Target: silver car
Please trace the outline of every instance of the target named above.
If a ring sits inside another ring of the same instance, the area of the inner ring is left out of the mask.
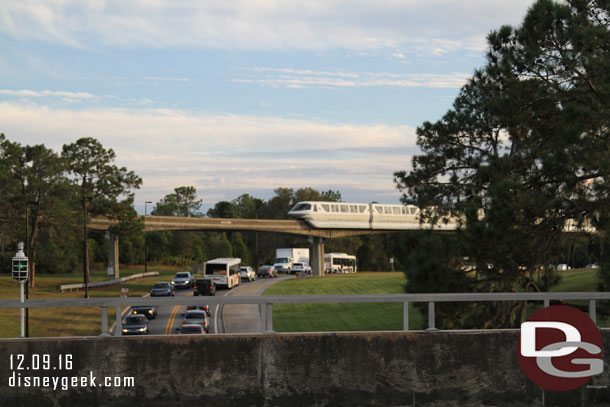
[[[240,269],[240,276],[242,281],[254,281],[256,278],[256,274],[252,268],[248,266],[242,266]]]
[[[206,311],[202,310],[187,310],[183,320],[182,325],[197,324],[202,325],[207,334],[209,331],[209,320]]]
[[[175,287],[178,288],[192,288],[194,285],[194,279],[190,272],[177,272],[172,281]]]

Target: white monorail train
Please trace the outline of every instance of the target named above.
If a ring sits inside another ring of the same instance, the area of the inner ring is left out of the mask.
[[[319,201],[306,201],[297,203],[287,214],[296,218],[304,220],[314,227],[319,228],[371,229],[431,229],[431,224],[420,223],[420,211],[418,207],[411,205],[393,205],[372,203],[368,204]],[[440,220],[434,226],[434,230],[454,230],[458,228],[458,219],[451,218],[446,221]]]

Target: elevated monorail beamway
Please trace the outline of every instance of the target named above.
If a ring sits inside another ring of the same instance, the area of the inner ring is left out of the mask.
[[[314,274],[323,275],[324,240],[334,238],[370,234],[398,232],[404,230],[430,230],[451,232],[461,227],[460,219],[456,217],[445,218],[434,224],[420,222],[420,209],[412,205],[392,205],[372,203],[371,204],[318,201],[298,202],[288,213],[294,220],[211,218],[176,217],[168,216],[140,216],[144,223],[144,231],[248,231],[291,234],[311,237],[313,247],[312,266]],[[564,228],[564,232],[584,232],[591,233],[596,231],[590,225],[568,220]],[[94,217],[88,226],[90,229],[105,230],[118,222],[104,217]]]

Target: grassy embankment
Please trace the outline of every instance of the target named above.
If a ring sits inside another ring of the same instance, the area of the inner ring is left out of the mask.
[[[67,309],[31,309],[29,313],[29,337],[36,337],[77,336],[99,335],[101,323],[101,308],[81,308]],[[175,273],[183,268],[164,266],[149,266],[147,270],[160,272],[158,277],[135,280],[122,284],[97,288],[90,288],[89,293],[90,297],[119,297],[121,288],[129,288],[129,296],[141,296],[147,293],[156,281],[170,281]],[[58,274],[56,275],[40,275],[36,277],[36,287],[30,291],[29,299],[49,298],[83,298],[85,291],[59,292],[56,288],[62,284],[83,283],[82,274]],[[0,312],[0,337],[20,337],[20,309],[5,309]],[[0,277],[0,299],[19,299],[19,285],[7,273]],[[139,266],[121,269],[121,277],[144,272],[144,266]],[[106,271],[91,272],[91,282],[107,280]],[[108,311],[109,326],[115,321],[115,309],[111,307]]]
[[[402,330],[402,304],[396,303],[379,304],[290,304],[273,306],[273,325],[275,332],[353,331],[396,330]],[[364,294],[403,293],[406,281],[403,273],[356,273],[358,274],[329,276],[322,279],[288,280],[272,287],[265,291],[265,295],[345,294]],[[587,292],[596,291],[598,282],[597,277],[597,270],[570,270],[559,272],[562,280],[551,290],[558,292]],[[409,313],[410,329],[425,329],[426,318],[411,304]],[[610,326],[609,320],[599,320],[600,326]]]
[[[280,332],[354,331],[402,330],[402,303],[345,303],[341,304],[293,304],[277,305],[273,307],[273,326],[275,331]],[[360,272],[355,274],[341,275],[333,275],[322,278],[293,279],[274,285],[265,291],[264,295],[303,295],[326,294],[403,294],[406,281],[404,274],[400,272]],[[424,319],[419,311],[412,304],[409,309],[409,329],[424,329]]]
[[[274,307],[274,330],[281,332],[381,330],[402,330],[402,303],[382,304],[311,304],[279,305]],[[406,281],[403,273],[359,273],[351,275],[330,276],[320,279],[288,280],[267,290],[265,295],[342,294],[365,294],[402,293]],[[98,335],[100,331],[100,308],[75,308],[71,309],[30,309],[30,337]],[[140,296],[147,293],[156,281],[168,281],[182,268],[161,266],[149,266],[149,271],[160,271],[160,277],[138,280],[123,284],[90,290],[90,297],[119,297],[121,288],[129,288],[129,296]],[[83,298],[83,291],[59,293],[57,285],[82,282],[82,275],[76,274],[60,275],[41,275],[37,277],[36,287],[30,294],[30,298]],[[563,279],[552,291],[576,291],[580,292],[595,291],[597,287],[597,270],[572,270],[559,272]],[[0,311],[0,337],[18,337],[20,332],[20,314],[18,308]],[[18,284],[7,274],[0,276],[0,299],[15,299],[19,297]],[[425,329],[425,318],[414,306],[410,306],[410,329]],[[121,276],[143,272],[143,266],[122,269]],[[93,272],[91,281],[107,280],[105,272]],[[110,325],[114,320],[114,307],[108,310]],[[610,326],[610,321],[599,321],[601,326]]]

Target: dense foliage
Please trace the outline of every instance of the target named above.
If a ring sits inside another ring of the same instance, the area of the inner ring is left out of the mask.
[[[151,232],[146,234],[149,251],[148,261],[153,262],[186,265],[193,263],[201,263],[214,257],[240,257],[243,263],[255,267],[273,262],[276,248],[287,247],[310,247],[307,237],[258,232],[230,232],[226,233],[206,232]],[[220,201],[207,211],[207,216],[217,218],[282,219],[288,219],[287,212],[298,202],[309,200],[341,201],[342,197],[339,191],[330,190],[321,192],[311,188],[279,188],[274,191],[274,196],[266,201],[245,193],[231,201]],[[357,255],[360,270],[390,270],[390,259],[398,249],[400,236],[394,235],[375,235],[335,239],[325,242],[325,252],[345,252]],[[181,201],[191,208],[193,215],[187,216],[200,216],[201,200],[196,200],[196,194],[191,194],[187,200],[184,191],[194,191],[194,187],[180,187],[157,203],[151,213],[155,215],[178,215],[177,205],[167,203]]]
[[[114,232],[122,236],[137,231],[137,223],[132,205],[133,196],[129,191],[140,186],[141,179],[131,172],[113,165],[114,151],[105,149],[96,139],[83,138],[64,146],[61,156],[42,145],[26,146],[7,140],[4,134],[0,134],[0,207],[3,215],[0,224],[0,254],[4,270],[10,270],[10,259],[15,254],[17,241],[25,241],[31,267],[29,285],[34,286],[37,272],[57,273],[74,271],[75,267],[83,267],[85,279],[88,273],[87,255],[94,253],[98,245],[94,243],[90,246],[83,227],[86,217],[98,214],[105,215],[120,221]]]
[[[120,222],[110,230],[119,237],[119,262],[124,265],[143,264],[148,252],[147,262],[190,266],[217,257],[240,257],[243,263],[254,266],[272,262],[277,247],[310,247],[307,237],[251,232],[216,233],[212,232],[143,232],[143,224],[133,207],[133,190],[141,185],[142,180],[132,172],[114,165],[115,153],[94,139],[83,138],[64,146],[60,155],[42,145],[24,146],[10,141],[0,134],[0,222],[0,256],[3,272],[10,271],[10,260],[15,254],[17,241],[26,241],[26,207],[28,215],[27,238],[32,277],[29,281],[34,286],[36,273],[65,273],[82,271],[84,279],[88,280],[89,264],[98,269],[105,269],[108,255],[108,244],[106,232],[87,230],[86,239],[83,223],[98,215],[108,216]],[[329,190],[321,192],[311,188],[277,188],[272,198],[267,201],[244,194],[231,201],[220,201],[207,212],[207,216],[224,218],[285,219],[289,210],[298,202],[308,200],[341,201],[341,192]],[[358,255],[360,270],[390,270],[390,259],[400,246],[397,234],[331,239],[326,242],[326,252],[345,252]],[[150,214],[164,216],[202,217],[202,199],[198,198],[196,189],[191,186],[180,186],[154,204]]]
[[[431,250],[429,237],[413,244],[407,273],[413,291],[481,291],[545,290],[556,281],[548,265],[556,260],[566,240],[564,225],[568,222],[581,226],[590,222],[600,230],[607,229],[610,198],[610,32],[610,1],[570,0],[564,2],[539,0],[530,8],[520,28],[505,26],[490,34],[486,66],[475,72],[469,83],[462,88],[450,111],[436,123],[427,122],[417,129],[418,142],[423,154],[413,157],[412,170],[397,172],[394,177],[406,203],[414,203],[423,208],[437,208],[428,215],[440,222],[446,216],[459,216],[465,226],[451,244],[452,256],[440,255],[433,267],[428,260],[419,265],[414,259],[423,251]],[[515,308],[512,313],[498,312],[491,316],[497,326],[510,326],[523,310]],[[461,261],[465,256],[471,263],[466,265]],[[441,278],[443,274],[461,278]]]

